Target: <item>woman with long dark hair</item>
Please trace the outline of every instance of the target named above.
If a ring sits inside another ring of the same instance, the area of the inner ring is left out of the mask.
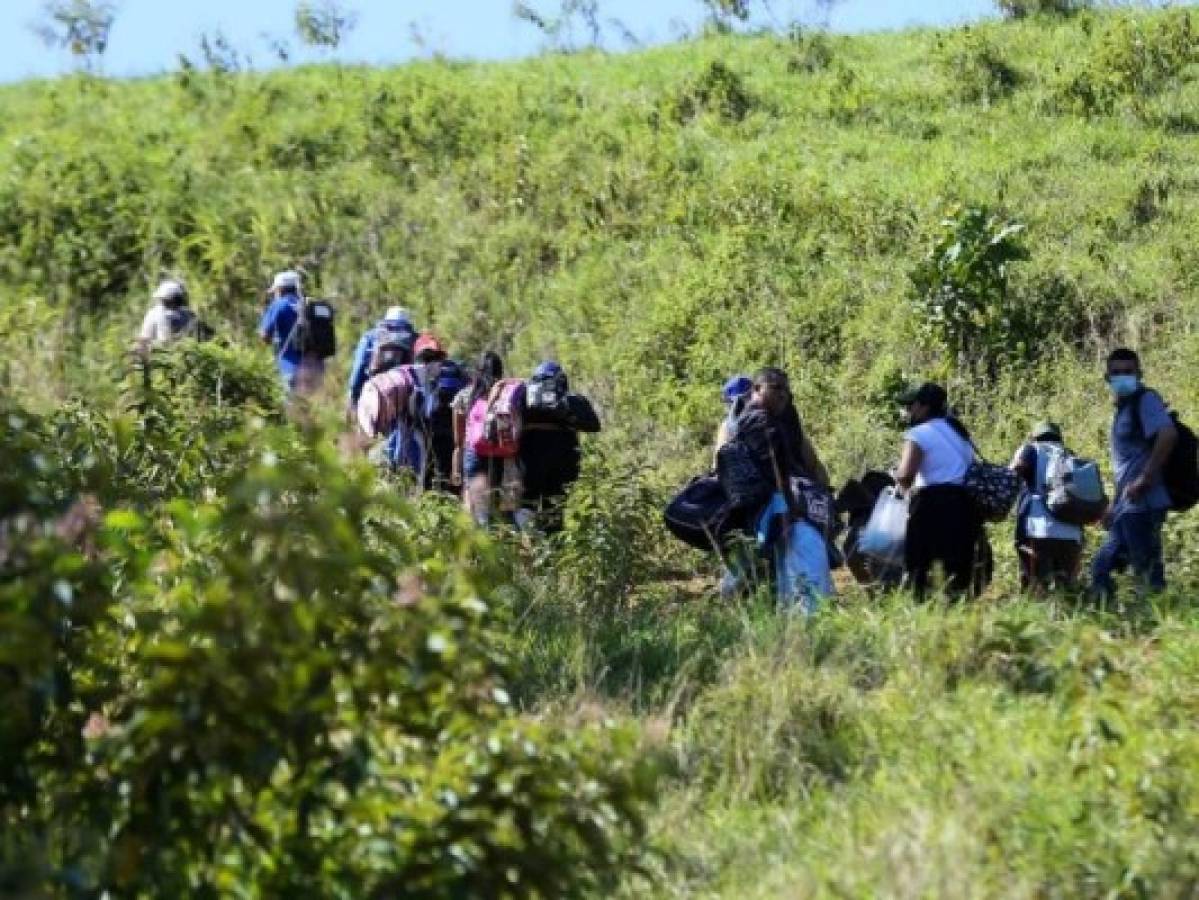
[[[463,499],[468,512],[478,523],[486,525],[490,516],[492,494],[502,486],[506,468],[503,460],[480,457],[466,441],[467,421],[471,410],[479,400],[486,399],[494,387],[504,376],[504,364],[499,354],[489,350],[481,355],[470,385],[462,391],[454,401],[453,425],[455,440],[453,471],[456,481],[464,484]]]
[[[964,485],[967,472],[975,457],[975,451],[968,429],[950,412],[945,388],[933,383],[926,383],[901,397],[909,427],[905,434],[901,460],[896,476],[897,484],[912,496],[905,541],[905,568],[914,592],[919,599],[926,597],[932,565],[941,561],[946,574],[948,592],[961,595],[971,590],[982,525],[974,502]]]

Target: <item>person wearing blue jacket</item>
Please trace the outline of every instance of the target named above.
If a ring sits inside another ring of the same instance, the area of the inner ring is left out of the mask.
[[[373,373],[370,370],[376,347],[380,344],[381,340],[391,337],[398,337],[405,340],[409,349],[409,358],[398,360],[398,364],[408,364],[412,362],[411,353],[418,334],[407,310],[399,306],[393,306],[388,309],[384,318],[363,334],[358,343],[354,353],[349,378],[347,402],[351,415],[356,408],[358,400],[364,386]]]

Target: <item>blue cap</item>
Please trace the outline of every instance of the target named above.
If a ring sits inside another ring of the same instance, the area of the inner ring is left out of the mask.
[[[742,396],[749,394],[754,384],[748,376],[738,375],[729,379],[724,385],[722,389],[722,397],[725,402],[732,402]]]
[[[537,366],[532,377],[537,379],[555,377],[563,372],[562,368],[556,361],[544,361]]]

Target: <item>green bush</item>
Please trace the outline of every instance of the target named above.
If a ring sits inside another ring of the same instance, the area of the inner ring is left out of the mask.
[[[1025,226],[1006,219],[984,207],[954,208],[940,223],[924,260],[910,274],[918,328],[927,338],[941,346],[959,366],[969,366],[975,361],[992,366],[1035,342],[1037,335],[1022,327],[1019,308],[1009,290],[1009,269],[1012,263],[1029,259],[1029,253],[1019,238]]]
[[[1179,9],[1151,18],[1129,15],[1117,16],[1105,21],[1094,49],[1087,57],[1087,63],[1066,82],[1062,90],[1067,103],[1088,113],[1111,113],[1126,99],[1137,105],[1183,79],[1188,68],[1199,61],[1199,41],[1191,10]]]
[[[1007,97],[1019,86],[1021,79],[1020,73],[1004,59],[995,45],[983,30],[966,28],[938,38],[935,57],[941,70],[959,98],[966,102],[990,103]]]
[[[231,886],[255,895],[417,894],[424,896],[552,896],[609,886],[636,869],[644,838],[642,811],[653,790],[653,764],[629,729],[606,724],[571,729],[522,719],[511,709],[495,591],[504,583],[487,544],[462,517],[444,518],[440,532],[412,532],[407,509],[377,488],[368,472],[346,470],[315,442],[295,451],[293,437],[258,434],[256,460],[213,502],[174,502],[143,513],[113,507],[99,529],[94,507],[68,507],[70,475],[58,482],[38,423],[16,409],[8,411],[0,456],[5,509],[0,607],[4,710],[0,725],[0,815],[10,851],[38,851],[21,859],[6,852],[0,879],[18,893],[64,887],[83,892],[218,895]]]
[[[1095,5],[1093,0],[996,0],[996,5],[1005,16],[1012,19],[1021,19],[1033,16],[1069,16],[1091,8]]]

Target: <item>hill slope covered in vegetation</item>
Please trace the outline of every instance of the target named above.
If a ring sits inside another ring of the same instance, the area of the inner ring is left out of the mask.
[[[1185,8],[865,36],[721,37],[619,57],[585,53],[497,65],[422,63],[388,71],[318,68],[268,74],[183,72],[139,82],[68,79],[0,90],[0,339],[9,428],[2,447],[7,524],[0,541],[10,633],[3,742],[4,885],[185,893],[242,884],[250,896],[307,889],[347,896],[417,885],[429,895],[527,889],[689,895],[1188,895],[1199,885],[1195,591],[1199,586],[1199,513],[1169,526],[1170,594],[1110,610],[1016,597],[1008,534],[994,527],[1001,576],[984,602],[955,608],[847,593],[811,623],[782,621],[762,598],[724,606],[714,597],[712,563],[669,543],[656,512],[667,491],[706,466],[724,377],[769,363],[789,370],[807,426],[838,481],[890,461],[898,446],[894,396],[905,379],[943,378],[987,454],[1005,459],[1035,419],[1060,420],[1076,450],[1104,458],[1109,408],[1098,365],[1119,342],[1143,349],[1151,381],[1194,420],[1199,209],[1199,17]],[[559,542],[477,541],[434,501],[404,506],[327,450],[343,384],[330,385],[311,422],[288,426],[253,330],[269,273],[296,264],[339,306],[344,346],[390,302],[403,302],[463,356],[495,345],[523,370],[552,353],[602,408],[606,433],[592,445]],[[124,351],[159,276],[182,275],[221,345],[172,351],[153,373],[131,372]]]

